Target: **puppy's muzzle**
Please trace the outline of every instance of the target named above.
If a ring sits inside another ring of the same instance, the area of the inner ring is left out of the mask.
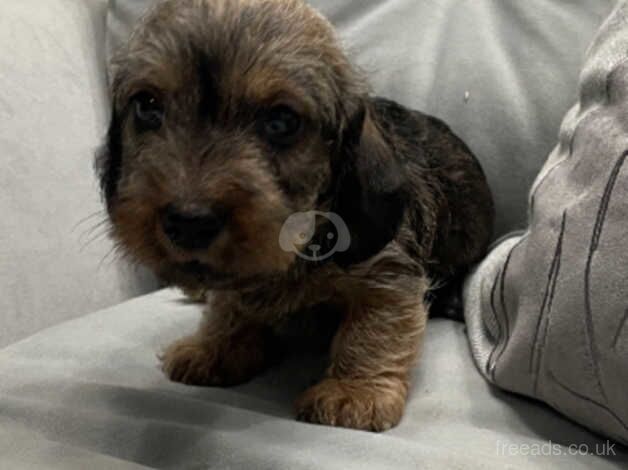
[[[175,246],[182,249],[192,251],[202,250],[208,248],[224,227],[226,222],[226,214],[222,211],[214,208],[200,207],[182,209],[171,204],[162,209],[161,214],[161,224],[164,233]]]

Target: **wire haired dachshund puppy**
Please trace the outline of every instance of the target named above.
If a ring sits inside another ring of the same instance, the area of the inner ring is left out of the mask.
[[[440,120],[372,95],[364,78],[348,61],[329,22],[302,0],[170,0],[158,2],[139,23],[131,37],[112,62],[112,117],[106,144],[96,159],[113,239],[124,255],[151,268],[163,281],[191,292],[211,291],[199,331],[172,344],[161,357],[164,372],[173,380],[188,384],[226,386],[245,382],[268,366],[276,357],[276,326],[287,317],[320,305],[343,314],[329,351],[329,365],[321,381],[304,392],[296,402],[297,418],[314,423],[376,431],[388,430],[401,420],[408,392],[410,371],[420,350],[428,313],[427,295],[434,284],[459,275],[484,256],[491,236],[494,213],[490,191],[481,167],[465,144]]]

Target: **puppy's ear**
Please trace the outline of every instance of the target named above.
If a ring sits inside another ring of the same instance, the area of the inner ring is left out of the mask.
[[[336,263],[344,267],[364,261],[380,252],[396,235],[402,220],[407,202],[407,180],[403,166],[398,160],[392,147],[392,143],[386,140],[382,130],[374,119],[374,107],[366,101],[349,120],[342,136],[339,155],[332,165],[336,190],[331,210],[342,218],[349,229],[351,240],[349,250],[334,254]]]
[[[108,132],[104,143],[97,153],[95,163],[96,172],[99,179],[101,190],[108,209],[110,209],[117,190],[117,186],[120,176],[122,161],[122,123],[118,112],[114,109],[112,114]]]

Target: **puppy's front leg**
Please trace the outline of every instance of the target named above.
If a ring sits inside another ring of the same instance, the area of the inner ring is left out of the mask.
[[[212,299],[197,332],[170,345],[161,356],[162,368],[171,380],[193,385],[228,386],[235,385],[248,381],[277,359],[278,351],[272,347],[276,343],[272,338],[273,334],[270,328],[262,324],[251,322],[241,310],[235,294],[215,293]]]
[[[427,283],[423,278],[406,278],[367,286],[349,302],[345,318],[334,340],[331,353],[331,364],[326,373],[326,378],[305,392],[298,400],[296,406],[298,419],[315,423],[373,431],[383,431],[395,426],[401,419],[408,391],[410,367],[414,364],[421,343],[427,318],[427,311],[424,301]]]

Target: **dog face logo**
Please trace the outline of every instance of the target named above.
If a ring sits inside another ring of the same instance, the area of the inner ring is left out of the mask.
[[[346,224],[339,215],[331,212],[310,211],[291,215],[284,224],[280,232],[279,245],[283,251],[295,253],[298,257],[310,261],[321,261],[329,258],[337,252],[343,252],[349,249],[351,241],[350,233]],[[322,232],[316,230],[322,228]]]

